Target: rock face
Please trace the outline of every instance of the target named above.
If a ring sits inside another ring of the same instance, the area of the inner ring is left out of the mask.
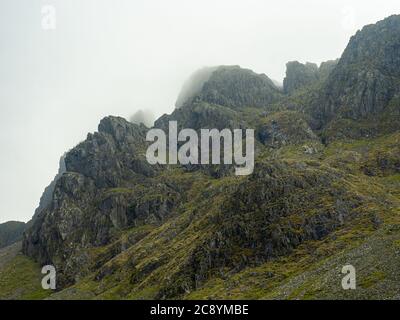
[[[214,71],[218,69],[218,67],[205,67],[193,73],[190,77],[184,84],[179,94],[175,106],[180,109],[185,103],[192,101],[191,100],[199,94],[200,94],[203,88],[205,82],[209,80]]]
[[[359,119],[384,113],[391,101],[399,97],[400,91],[400,15],[394,15],[374,25],[367,26],[352,37],[337,66],[331,73],[316,105],[316,116],[324,123],[339,115],[353,119]]]
[[[286,66],[287,67],[286,72],[286,77],[284,78],[283,87],[285,93],[289,94],[300,88],[301,88],[316,82],[319,78],[319,73],[317,64],[307,62],[306,64],[302,64],[296,61],[292,62],[288,62]]]
[[[24,222],[10,221],[0,225],[0,248],[3,248],[15,243],[21,240],[23,232],[25,231],[26,225]]]
[[[337,65],[337,60],[323,62],[319,67],[316,64],[308,62],[304,64],[300,63],[297,61],[288,62],[286,66],[286,76],[283,83],[283,91],[287,94],[291,94],[302,88],[306,88],[318,82],[323,82]]]
[[[286,111],[273,114],[265,118],[257,131],[257,137],[261,143],[268,147],[277,148],[287,145],[294,144],[299,144],[303,142],[314,142],[318,143],[320,140],[316,134],[311,129],[304,117],[299,113],[291,111]]]
[[[155,122],[155,127],[163,129],[166,132],[168,132],[169,121],[177,121],[179,128],[191,128],[197,130],[201,128],[216,128],[220,130],[227,128],[239,128],[245,126],[245,121],[238,116],[238,113],[230,108],[216,105],[211,105],[203,101],[199,101],[173,111],[171,115],[164,115]]]
[[[242,69],[239,67],[221,67],[212,73],[211,77],[204,85],[200,97],[204,101],[211,103],[234,108],[249,107],[265,107],[277,101],[281,96],[280,90],[274,84],[265,74],[258,75],[250,70]]]
[[[321,63],[319,67],[319,79],[325,80],[335,68],[337,66],[339,59],[335,59],[337,60],[332,60],[326,61]]]
[[[174,194],[168,187],[161,184],[153,185],[149,178],[154,174],[156,169],[148,164],[144,157],[144,151],[146,147],[145,136],[146,130],[144,126],[138,126],[118,117],[107,117],[100,122],[98,132],[89,135],[86,140],[67,153],[65,157],[66,171],[56,182],[52,196],[51,204],[45,207],[36,217],[31,228],[26,232],[23,243],[24,253],[35,258],[41,263],[51,262],[61,271],[63,283],[71,283],[77,275],[87,271],[82,266],[88,258],[82,251],[86,248],[105,245],[111,241],[114,232],[140,223],[149,222],[157,223],[167,216],[174,200]],[[142,194],[145,186],[156,192],[152,196]]]
[[[121,118],[115,117],[106,117],[100,122],[97,133],[87,135],[87,139],[68,152],[63,159],[65,163],[65,172],[56,177],[51,199],[39,208],[31,227],[26,231],[23,243],[23,252],[43,264],[52,263],[58,269],[60,285],[67,286],[77,281],[82,277],[95,270],[99,262],[93,262],[90,252],[94,248],[107,246],[118,240],[118,235],[126,230],[147,225],[158,226],[185,207],[185,199],[192,191],[189,183],[182,184],[169,172],[168,167],[152,166],[144,159],[148,143],[144,140],[148,129],[144,126],[132,124]],[[265,76],[260,76],[248,71],[234,67],[218,69],[211,77],[195,100],[176,110],[169,116],[165,115],[155,122],[155,127],[167,130],[169,121],[174,120],[182,127],[197,129],[204,128],[231,129],[255,127],[257,140],[266,145],[270,143],[275,147],[308,141],[317,141],[318,139],[303,120],[294,112],[270,118],[262,117],[262,111],[253,113],[264,104],[272,102],[280,93]],[[223,166],[210,166],[206,168],[179,167],[178,176],[185,173],[206,175],[207,179],[219,178],[232,175],[232,170]],[[135,237],[131,240],[111,252],[109,258],[119,254],[123,247],[135,245]],[[265,121],[272,121],[273,129]],[[275,137],[272,143],[268,135]],[[249,94],[246,88],[253,88]],[[254,90],[258,91],[252,100]]]
[[[142,175],[151,176],[153,172],[153,167],[148,164],[144,157],[144,152],[146,149],[145,135],[147,131],[146,127],[129,123],[125,119],[116,117],[107,117],[101,121],[98,128],[98,132],[89,135],[85,141],[66,154],[65,161],[67,171],[79,173],[93,180],[97,187],[102,188],[119,186],[123,179],[134,179]],[[118,157],[113,156],[118,153]]]

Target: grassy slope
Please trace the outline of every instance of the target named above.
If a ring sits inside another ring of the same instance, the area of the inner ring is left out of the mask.
[[[212,277],[196,291],[187,293],[184,297],[189,299],[198,298],[249,298],[253,299],[268,298],[377,298],[383,296],[378,288],[385,288],[386,298],[394,298],[397,287],[397,275],[395,271],[399,263],[396,251],[400,237],[400,225],[399,198],[400,182],[399,175],[387,170],[382,170],[375,161],[378,155],[391,159],[399,149],[399,133],[374,139],[335,143],[315,155],[305,155],[301,146],[289,146],[272,152],[268,152],[263,156],[283,159],[315,166],[328,166],[345,174],[344,184],[347,189],[354,193],[363,195],[367,200],[360,210],[359,215],[349,225],[333,233],[321,241],[309,241],[301,245],[289,255],[266,263],[257,267],[247,268],[237,273],[222,277]],[[154,298],[160,288],[161,279],[167,278],[177,272],[181,272],[182,262],[186,259],[193,245],[200,242],[204,234],[216,232],[219,227],[211,225],[208,220],[218,208],[218,199],[223,200],[223,191],[212,204],[204,200],[203,190],[220,189],[239,182],[237,178],[225,178],[211,183],[200,176],[193,177],[190,173],[186,179],[196,179],[192,187],[191,201],[186,205],[184,210],[160,227],[153,230],[150,235],[109,262],[117,272],[95,282],[93,274],[73,287],[55,295],[59,298],[97,298],[112,299],[116,298],[147,299]],[[347,263],[353,263],[359,271],[358,276],[359,290],[350,292],[341,290],[341,267]],[[155,265],[164,258],[171,261],[150,272],[143,282],[135,283],[130,280],[134,269],[140,270],[144,266]],[[192,207],[197,207],[201,201],[207,208],[204,218],[190,224],[193,214]],[[138,258],[139,264],[131,268],[126,267],[132,257]],[[375,176],[364,175],[366,165],[377,172]],[[375,229],[371,220],[377,217],[380,222]]]
[[[50,295],[50,292],[42,289],[41,284],[42,275],[40,267],[30,259],[20,253],[21,243],[18,243],[0,250],[0,299],[17,299],[28,300],[43,299]]]
[[[360,219],[353,220],[352,224],[331,234],[322,241],[310,241],[303,244],[288,256],[264,264],[255,268],[248,268],[235,275],[227,281],[217,278],[212,279],[201,289],[188,295],[189,299],[203,298],[234,299],[357,299],[398,299],[400,290],[400,239],[400,175],[392,172],[389,168],[382,171],[376,164],[376,158],[398,159],[400,133],[374,138],[347,142],[339,141],[331,145],[319,156],[321,161],[337,168],[347,174],[348,187],[355,191],[382,200],[378,202],[365,203],[365,209],[376,211],[382,224],[374,229],[360,214]],[[356,267],[358,289],[346,291],[341,288],[342,275],[341,270],[345,264],[351,264]],[[281,151],[282,157],[312,162],[311,157],[302,155],[297,148],[289,147]],[[368,177],[363,172],[367,165],[377,176]]]
[[[278,159],[336,170],[344,175],[343,186],[352,193],[362,195],[365,202],[359,210],[359,215],[348,224],[319,241],[306,241],[288,255],[267,262],[256,267],[248,267],[236,273],[230,271],[220,276],[213,275],[195,291],[187,291],[183,297],[188,299],[223,298],[272,299],[276,298],[293,299],[358,298],[398,298],[399,287],[400,243],[400,176],[394,169],[398,158],[400,133],[372,139],[334,142],[326,148],[320,148],[318,153],[305,155],[301,144],[267,151],[261,156],[266,162],[270,158]],[[165,173],[165,178],[175,182],[190,184],[189,201],[170,219],[159,227],[143,226],[122,232],[121,238],[139,235],[141,240],[106,263],[97,271],[83,279],[73,286],[50,296],[55,299],[151,299],[157,296],[161,287],[167,283],[173,287],[174,282],[185,281],[185,263],[193,249],[211,234],[218,231],[218,226],[212,224],[213,215],[218,211],[228,189],[233,185],[240,182],[242,178],[232,177],[211,181],[199,173],[184,173],[172,170]],[[48,293],[39,288],[41,275],[38,266],[25,257],[17,255],[0,270],[0,298],[45,298]],[[357,290],[345,291],[341,289],[341,267],[350,263],[357,268]],[[93,257],[106,256],[108,247],[90,250]],[[210,203],[207,193],[212,193],[214,202]]]

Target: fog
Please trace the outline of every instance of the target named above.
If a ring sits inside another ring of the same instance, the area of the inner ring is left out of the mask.
[[[147,110],[137,110],[128,120],[131,122],[137,124],[143,124],[149,128],[150,128],[154,125],[154,121],[156,120],[154,115],[151,111]]]
[[[338,58],[353,33],[363,25],[375,22],[391,14],[400,12],[399,0],[376,1],[248,0],[244,1],[226,0],[211,1],[167,0],[1,0],[0,5],[0,125],[0,222],[11,220],[29,220],[38,204],[40,196],[57,172],[60,156],[86,137],[86,133],[95,131],[101,118],[111,114],[129,118],[141,109],[157,117],[174,109],[181,87],[194,71],[204,67],[222,65],[239,65],[267,75],[281,83],[284,76],[286,62],[294,60],[317,62]],[[43,30],[43,5],[52,5],[56,10],[55,29]]]
[[[199,93],[203,87],[204,83],[208,81],[212,74],[218,67],[204,67],[200,69],[193,72],[183,85],[180,91],[176,102],[174,107],[178,108],[182,107],[184,103],[188,101]]]

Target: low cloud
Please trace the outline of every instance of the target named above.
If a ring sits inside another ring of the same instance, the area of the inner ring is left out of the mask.
[[[154,124],[155,118],[154,114],[150,111],[148,110],[139,110],[129,118],[129,121],[136,124],[143,124],[147,127],[151,128]]]

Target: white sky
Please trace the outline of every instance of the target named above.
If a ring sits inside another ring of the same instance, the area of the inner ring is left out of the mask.
[[[282,82],[286,62],[293,60],[319,62],[339,57],[352,34],[363,25],[375,22],[391,14],[400,13],[400,0],[365,1],[258,0],[159,0],[0,0],[0,223],[9,220],[29,220],[33,214],[43,190],[57,173],[59,156],[85,138],[87,133],[95,131],[101,118],[110,114],[128,117],[139,109],[149,109],[157,116],[171,112],[181,86],[190,73],[203,66],[236,64],[266,75]],[[43,30],[41,8],[49,3],[56,8],[56,30]]]

